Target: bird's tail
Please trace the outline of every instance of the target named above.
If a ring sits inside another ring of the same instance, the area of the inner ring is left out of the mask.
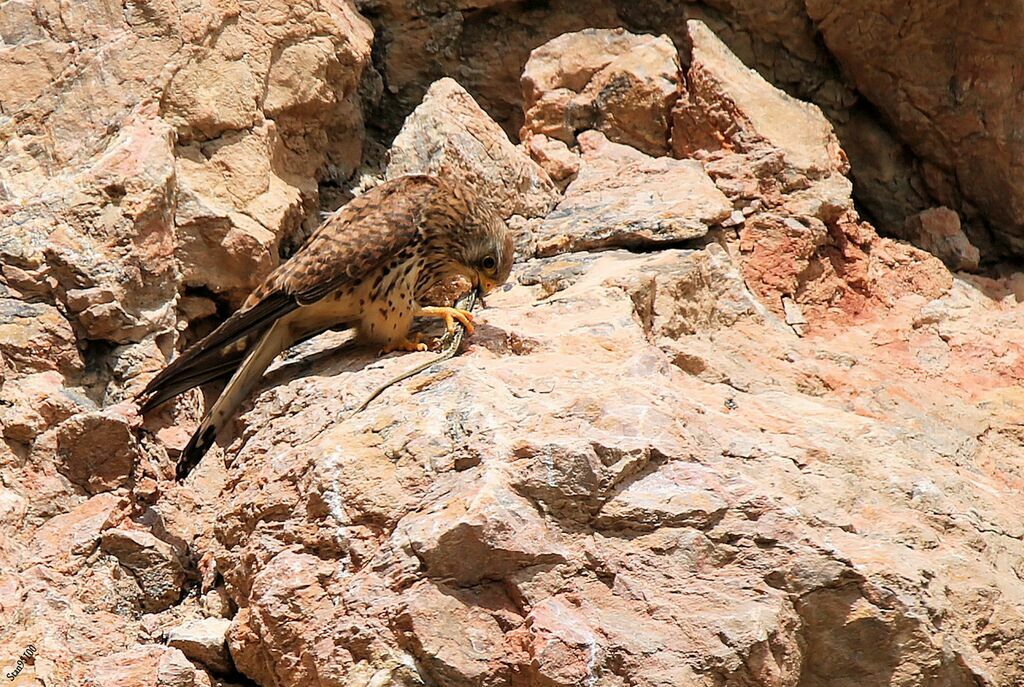
[[[256,344],[249,349],[241,363],[214,404],[207,413],[183,451],[177,465],[176,476],[179,481],[183,480],[199,462],[214,441],[218,432],[224,427],[252,389],[278,353],[285,349],[289,344],[287,323],[277,320],[260,338]]]

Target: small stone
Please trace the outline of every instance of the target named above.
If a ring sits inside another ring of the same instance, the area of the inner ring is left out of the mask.
[[[797,303],[787,296],[782,296],[782,302],[786,323],[792,327],[795,333],[799,336],[803,336],[804,332],[804,328],[808,323],[802,311]]]
[[[980,252],[969,240],[962,230],[959,215],[954,211],[945,207],[936,207],[924,211],[906,219],[905,228],[908,239],[917,246],[936,256],[952,270],[972,272],[977,271],[980,261]]]
[[[110,687],[204,687],[210,684],[208,677],[203,670],[197,670],[179,650],[172,647],[148,645],[115,653],[111,655],[98,656],[85,665],[75,666],[77,680],[73,684],[92,685],[104,685]]]
[[[140,530],[112,529],[104,532],[101,541],[102,550],[116,558],[121,565],[133,575],[143,595],[142,603],[143,609],[148,612],[160,612],[180,600],[185,575],[180,556],[171,545],[159,539],[149,532]]]
[[[227,673],[233,668],[228,651],[226,637],[232,621],[226,618],[204,618],[173,627],[168,631],[167,645],[179,649],[191,660],[199,663],[216,672]]]
[[[570,150],[564,142],[541,134],[536,134],[528,138],[524,145],[532,158],[548,173],[552,180],[561,185],[567,184],[578,173],[580,166],[580,160],[579,155]]]

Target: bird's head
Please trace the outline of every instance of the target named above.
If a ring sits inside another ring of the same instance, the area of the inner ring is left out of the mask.
[[[506,281],[510,274],[514,258],[514,248],[513,239],[504,220],[490,210],[476,213],[477,217],[471,217],[467,226],[467,240],[464,246],[464,260],[470,274],[467,274],[481,295],[489,293]]]
[[[455,197],[461,203],[464,213],[456,254],[457,271],[470,280],[481,295],[485,295],[504,283],[508,279],[514,260],[514,247],[513,238],[504,220],[486,202],[480,202],[470,188],[460,185],[453,185]]]

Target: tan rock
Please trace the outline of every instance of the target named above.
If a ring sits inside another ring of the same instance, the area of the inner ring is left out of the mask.
[[[504,217],[515,215],[532,217],[545,215],[558,199],[558,193],[545,171],[513,145],[499,126],[490,119],[463,88],[452,79],[442,79],[431,86],[420,105],[408,118],[390,150],[387,171],[387,179],[409,174],[454,175],[472,187],[480,198],[491,205]]]
[[[271,66],[267,93],[263,103],[264,112],[273,116],[323,110],[337,103],[336,95],[327,72],[337,64],[334,43],[326,37],[314,37],[307,41],[286,47]]]
[[[52,370],[68,373],[80,370],[83,364],[75,343],[75,338],[70,325],[55,307],[41,303],[27,303],[11,298],[0,298],[0,352],[4,357],[7,365],[15,371],[23,373]]]
[[[944,206],[927,210],[907,219],[905,229],[907,238],[917,246],[941,259],[951,270],[972,272],[978,269],[980,258],[980,252],[969,240],[962,230],[959,215]]]
[[[79,413],[62,422],[56,429],[56,458],[60,471],[72,482],[92,493],[108,491],[125,485],[141,456],[141,451],[128,417],[106,410],[85,413]]]
[[[30,374],[7,382],[0,381],[0,430],[5,438],[29,444],[35,437],[79,411],[92,405],[87,398],[64,388],[64,378],[55,371]]]
[[[102,534],[101,550],[115,557],[123,568],[133,576],[142,593],[142,606],[144,611],[157,612],[166,609],[180,599],[185,576],[179,553],[169,544],[159,539],[151,533],[143,530],[109,529]]]
[[[672,150],[677,157],[690,157],[700,150],[715,150],[725,147],[745,153],[760,145],[781,149],[786,164],[811,179],[848,172],[848,163],[829,122],[815,105],[790,98],[742,63],[703,22],[692,20],[687,23],[687,31],[692,47],[685,91],[672,111]]]
[[[601,131],[612,141],[632,146],[650,155],[662,155],[668,151],[670,110],[679,93],[679,60],[673,42],[665,35],[656,37],[631,34],[622,29],[588,29],[575,33],[565,34],[532,51],[524,69],[522,79],[525,104],[525,122],[519,136],[525,141],[535,134],[542,134],[572,144],[578,131],[589,129]]]
[[[235,3],[185,11],[172,3],[156,2],[121,13],[102,4],[81,7],[74,22],[59,18],[63,31],[16,47],[22,57],[0,64],[13,77],[22,64],[40,75],[59,68],[62,78],[26,79],[7,113],[17,113],[9,137],[16,145],[0,168],[11,219],[22,230],[0,242],[0,253],[48,303],[59,300],[84,338],[128,344],[175,326],[171,301],[181,285],[179,266],[190,284],[224,292],[236,303],[260,276],[276,265],[278,239],[295,231],[316,203],[316,178],[329,164],[343,177],[356,168],[361,149],[362,117],[356,88],[369,58],[372,30],[347,2],[319,4],[291,14],[286,3]],[[12,11],[12,36],[39,32],[40,17]],[[201,178],[180,161],[205,143],[210,172]],[[214,207],[209,213],[188,212],[196,204]],[[209,255],[224,260],[213,270]]]
[[[731,214],[732,206],[698,162],[649,157],[627,146],[611,143],[599,132],[587,132],[579,137],[583,153],[579,175],[566,190],[565,196],[555,209],[535,229],[538,254],[543,256],[563,252],[627,246],[651,246],[702,237],[710,226],[722,222]]]
[[[277,264],[279,233],[266,227],[295,227],[303,216],[300,192],[286,183],[272,166],[271,159],[280,153],[282,146],[274,125],[270,124],[242,134],[227,134],[216,142],[183,148],[177,161],[180,194],[175,220],[179,228],[179,251],[184,267],[183,278],[187,284],[206,287],[240,302]]]
[[[175,627],[170,630],[167,637],[168,646],[179,649],[188,658],[220,673],[228,673],[232,667],[225,638],[232,621],[226,618],[204,618],[199,620],[191,621]]]
[[[258,95],[262,90],[260,77],[246,59],[230,59],[214,51],[209,57],[192,62],[176,72],[170,83],[162,106],[169,122],[178,130],[179,136],[188,137],[198,134],[207,139],[215,138],[227,131],[250,129],[259,122]]]

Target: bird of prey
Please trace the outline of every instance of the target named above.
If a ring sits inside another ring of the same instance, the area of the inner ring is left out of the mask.
[[[327,328],[343,325],[357,328],[361,338],[381,345],[384,352],[426,350],[426,343],[407,338],[414,316],[442,317],[451,332],[457,320],[472,332],[472,314],[454,307],[420,307],[416,301],[441,280],[462,274],[483,295],[506,281],[512,267],[514,242],[503,220],[459,182],[415,174],[388,181],[359,196],[330,216],[292,257],[268,275],[236,312],[205,338],[190,347],[150,381],[139,397],[143,413],[191,388],[230,374],[230,380],[191,438],[178,461],[176,475],[181,481],[195,466],[275,357],[294,343]]]

